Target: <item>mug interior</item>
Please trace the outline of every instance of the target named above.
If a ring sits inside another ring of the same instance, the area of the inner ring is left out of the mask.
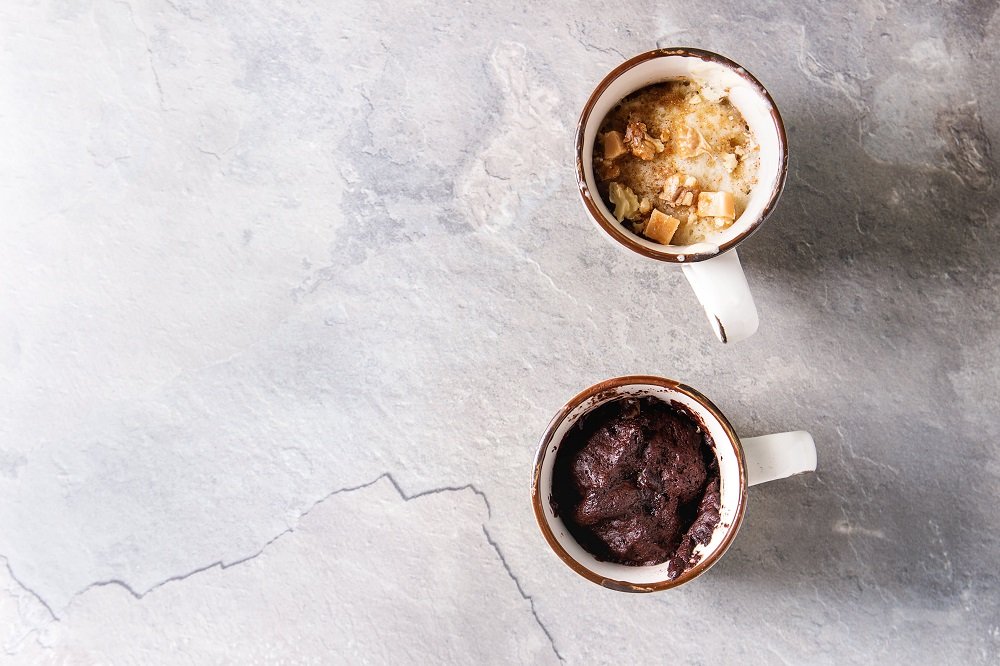
[[[695,49],[662,49],[637,56],[610,73],[595,92],[584,112],[578,138],[578,176],[582,178],[581,191],[591,213],[602,218],[596,221],[617,240],[634,250],[651,257],[670,261],[687,262],[707,259],[734,246],[756,229],[772,208],[783,185],[786,169],[786,143],[782,121],[772,100],[761,84],[743,68],[717,54]],[[677,78],[687,78],[727,90],[730,101],[742,114],[758,142],[760,163],[756,185],[752,189],[745,209],[733,225],[718,234],[712,242],[683,246],[662,245],[634,234],[618,222],[599,193],[593,169],[593,151],[598,130],[608,112],[626,96],[646,86]]]
[[[625,377],[599,384],[575,398],[556,416],[543,437],[535,463],[532,496],[537,520],[549,544],[568,565],[584,577],[611,589],[634,592],[648,592],[676,586],[692,579],[710,567],[725,551],[739,528],[745,510],[746,476],[743,454],[732,428],[718,410],[703,396],[695,390],[672,381],[654,377]],[[695,547],[693,563],[672,581],[669,576],[667,563],[649,566],[631,566],[601,561],[578,544],[551,505],[553,468],[560,445],[566,435],[579,419],[602,404],[625,397],[641,397],[652,396],[667,403],[676,402],[687,408],[711,437],[720,469],[720,520],[709,543]]]

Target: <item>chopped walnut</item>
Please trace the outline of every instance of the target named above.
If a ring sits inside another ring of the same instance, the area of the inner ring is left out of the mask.
[[[645,123],[639,121],[634,117],[630,117],[626,129],[625,142],[629,147],[633,155],[645,161],[652,160],[656,154],[664,150],[663,142],[657,139],[652,138],[647,132],[647,127]]]
[[[676,173],[667,178],[664,182],[663,190],[659,196],[660,199],[675,206],[692,206],[700,191],[697,179],[691,176],[687,176],[681,173]]]
[[[609,186],[609,197],[611,201],[615,206],[614,214],[617,220],[621,222],[625,219],[636,219],[639,215],[639,202],[634,192],[628,187],[616,182],[612,182]]]

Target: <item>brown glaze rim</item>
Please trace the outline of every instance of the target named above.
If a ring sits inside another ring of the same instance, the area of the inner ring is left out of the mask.
[[[578,121],[575,146],[577,182],[585,206],[597,224],[613,238],[629,249],[649,258],[675,263],[688,263],[709,259],[733,248],[754,233],[773,210],[782,191],[787,177],[788,163],[787,137],[782,119],[774,101],[764,86],[746,69],[722,55],[701,49],[688,47],[672,47],[649,51],[635,56],[621,64],[604,77],[590,96]],[[745,80],[770,104],[772,118],[776,126],[780,153],[780,173],[770,197],[761,214],[742,234],[720,245],[717,253],[702,252],[673,254],[652,249],[637,242],[631,234],[609,220],[600,209],[586,182],[583,152],[585,129],[596,102],[613,81],[629,70],[644,62],[666,56],[680,56],[693,57],[728,68]]]
[[[695,389],[673,380],[655,376],[634,375],[609,379],[594,385],[579,393],[563,406],[550,422],[541,438],[533,465],[531,488],[531,499],[536,521],[547,543],[563,562],[578,574],[591,581],[612,590],[637,593],[644,593],[670,589],[692,580],[709,569],[728,549],[739,530],[745,515],[747,496],[747,475],[745,459],[741,443],[732,426],[719,409],[705,396]],[[568,554],[556,538],[545,516],[543,503],[549,500],[541,496],[541,469],[557,428],[572,412],[590,398],[608,393],[618,394],[620,388],[642,384],[658,386],[681,393],[695,400],[718,420],[737,453],[740,488],[739,500],[734,520],[721,544],[698,563],[681,573],[677,578],[648,584],[639,584],[607,578],[588,568]]]

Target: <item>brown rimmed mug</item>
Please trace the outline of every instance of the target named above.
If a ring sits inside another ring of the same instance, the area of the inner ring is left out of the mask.
[[[595,384],[578,394],[559,410],[542,435],[534,462],[531,483],[531,500],[537,522],[546,541],[559,558],[575,572],[593,582],[613,590],[632,592],[651,592],[672,588],[692,580],[706,571],[727,551],[738,531],[745,513],[749,486],[816,470],[816,448],[810,433],[800,431],[740,439],[725,416],[709,399],[693,388],[672,380],[653,376],[624,376]],[[670,578],[667,563],[650,566],[631,566],[601,561],[582,547],[572,536],[551,505],[553,466],[564,437],[583,416],[603,404],[626,397],[653,397],[668,403],[678,403],[692,415],[712,440],[720,471],[720,520],[709,542],[696,547],[691,564],[675,578]]]
[[[702,304],[717,338],[724,342],[733,342],[749,337],[758,329],[758,313],[739,260],[734,248],[757,230],[773,209],[783,188],[787,173],[787,141],[783,123],[774,101],[761,83],[741,66],[721,55],[697,48],[677,47],[660,49],[640,54],[619,65],[604,77],[590,96],[581,114],[576,133],[576,168],[578,185],[585,208],[597,226],[615,242],[648,258],[682,265],[684,273]],[[751,191],[746,208],[734,224],[709,242],[682,246],[662,245],[633,234],[616,219],[598,192],[593,169],[593,151],[598,130],[608,112],[626,96],[649,85],[676,78],[689,78],[725,90],[730,101],[742,114],[758,142],[760,159],[757,180]]]

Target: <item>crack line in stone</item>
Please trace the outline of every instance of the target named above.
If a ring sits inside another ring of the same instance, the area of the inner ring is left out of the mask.
[[[124,5],[128,11],[130,21],[136,30],[142,36],[150,67],[158,93],[159,105],[162,110],[167,111],[164,100],[164,94],[157,69],[154,60],[154,55],[150,45],[149,37],[145,30],[139,26],[135,19],[135,13],[131,3],[126,0],[115,0],[117,4]]]
[[[35,598],[47,611],[56,622],[60,620],[48,603],[39,594],[29,587],[16,576],[7,557],[2,555],[0,555],[4,560],[5,566],[11,579],[24,590]]]
[[[123,589],[136,599],[141,599],[151,592],[170,583],[181,581],[214,568],[225,570],[258,557],[272,544],[285,535],[295,531],[295,527],[288,527],[270,539],[253,553],[230,562],[219,560],[182,574],[171,576],[140,592],[124,580],[113,578],[93,582],[72,595],[70,602],[94,588],[114,585]],[[334,496],[368,488],[384,479],[389,482],[403,501],[408,502],[419,498],[446,492],[458,492],[470,490],[483,500],[488,517],[493,517],[493,509],[485,493],[470,482],[462,486],[444,486],[411,494],[407,493],[391,473],[386,472],[365,483],[336,489],[317,500],[297,517],[297,521],[301,521],[315,508]],[[483,525],[483,533],[520,595],[529,604],[532,615],[559,661],[565,661],[546,625],[538,615],[534,597],[524,591],[521,582],[510,567],[498,544]],[[56,622],[61,620],[48,603],[36,592],[20,581],[15,575],[6,556],[2,555],[11,579],[42,604]]]
[[[295,531],[295,527],[288,527],[266,542],[255,552],[247,556],[228,562],[219,560],[184,573],[169,577],[156,583],[144,591],[138,591],[124,580],[113,578],[92,582],[72,595],[69,602],[94,588],[112,586],[121,587],[136,599],[141,599],[154,590],[172,582],[178,582],[213,568],[224,570],[237,565],[245,563],[259,556],[272,544],[282,537]],[[487,509],[488,516],[492,518],[492,509],[488,499],[484,492],[471,483],[460,486],[449,486],[434,488],[413,494],[406,493],[390,472],[385,472],[371,481],[358,485],[336,489],[317,500],[297,517],[297,523],[319,505],[336,495],[365,489],[384,479],[389,482],[400,497],[406,502],[419,498],[444,492],[458,492],[468,489],[482,499]],[[45,607],[55,620],[61,619],[43,598],[17,579],[6,557],[1,555],[4,559],[11,578],[27,591],[36,597]]]
[[[290,526],[267,541],[255,552],[242,558],[228,562],[220,560],[197,568],[186,573],[169,577],[140,592],[122,579],[108,579],[94,582],[89,584],[71,596],[70,602],[94,588],[110,586],[117,586],[122,588],[134,598],[140,600],[153,591],[169,583],[182,581],[190,577],[214,568],[225,570],[254,559],[262,554],[271,545],[284,536],[295,531],[295,527]],[[488,517],[492,517],[492,508],[486,494],[472,483],[459,486],[445,486],[431,489],[412,494],[406,493],[391,473],[385,472],[369,482],[337,489],[320,498],[298,516],[298,522],[318,506],[334,496],[364,489],[370,487],[384,479],[388,481],[405,503],[426,496],[448,492],[456,492],[470,490],[484,501],[488,513]],[[525,592],[519,580],[512,570],[497,543],[488,532],[485,525],[481,525],[484,535],[488,543],[496,553],[503,567],[522,598],[529,602],[531,612],[536,622],[547,638],[554,653],[561,663],[565,661],[556,646],[552,635],[537,613],[533,597]],[[19,586],[32,595],[43,605],[54,620],[58,622],[60,618],[41,596],[18,579],[14,573],[6,556],[0,555],[4,560],[10,576]]]
[[[538,625],[549,640],[550,646],[560,662],[564,662],[565,660],[557,648],[552,635],[537,613],[533,597],[525,592],[519,580],[510,567],[497,542],[493,540],[485,525],[481,526],[488,543],[495,551],[508,575],[514,583],[521,597],[529,602],[531,611]]]

